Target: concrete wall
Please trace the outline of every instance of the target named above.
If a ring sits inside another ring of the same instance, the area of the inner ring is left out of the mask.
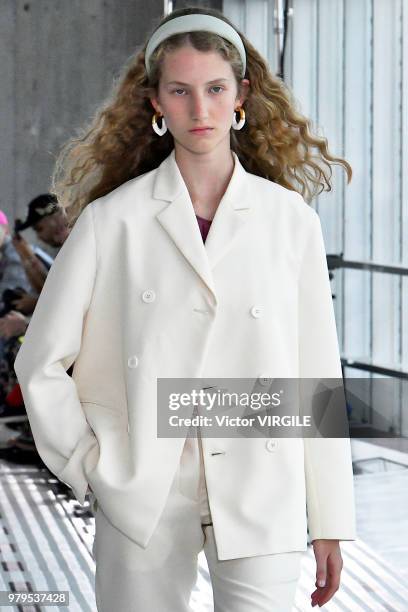
[[[12,225],[16,216],[25,217],[27,204],[36,195],[49,190],[51,173],[56,155],[61,146],[92,113],[108,91],[115,73],[130,54],[143,44],[147,32],[162,14],[164,7],[164,0],[122,0],[0,0],[0,208],[6,212]],[[173,10],[188,5],[214,6],[219,8],[221,0],[202,2],[173,2]]]

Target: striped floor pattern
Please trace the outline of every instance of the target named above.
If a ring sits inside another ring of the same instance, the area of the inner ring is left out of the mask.
[[[47,470],[36,467],[13,464],[0,459],[0,541],[1,555],[0,590],[64,590],[70,593],[69,612],[96,612],[94,597],[94,562],[91,554],[94,535],[94,520],[90,512],[85,512],[70,495],[61,494],[58,482]],[[359,612],[368,611],[380,612],[385,611],[408,612],[408,587],[404,575],[366,544],[359,540],[355,542],[341,542],[344,564],[342,576],[342,586],[331,602],[318,610]],[[309,603],[315,580],[315,564],[313,552],[310,547],[303,557],[301,578],[299,582],[294,611],[304,612],[312,609]],[[213,608],[208,569],[204,552],[199,554],[199,567],[197,583],[191,598],[191,604],[193,612],[212,612]],[[53,606],[25,606],[12,608],[26,612],[56,612],[65,608]]]

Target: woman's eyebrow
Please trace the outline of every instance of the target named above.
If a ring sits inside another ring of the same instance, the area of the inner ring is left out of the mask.
[[[170,81],[165,84],[169,85],[174,84],[180,85],[189,86],[189,84],[178,81]],[[205,84],[210,84],[215,82],[224,81],[229,81],[229,79],[225,78],[217,78],[219,79],[215,79],[208,82]]]

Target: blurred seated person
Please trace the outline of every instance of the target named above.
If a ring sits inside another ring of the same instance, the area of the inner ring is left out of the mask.
[[[28,206],[28,215],[24,222],[16,218],[13,243],[20,256],[27,275],[34,290],[39,294],[43,286],[45,279],[55,257],[69,233],[68,225],[64,209],[58,205],[55,194],[46,193],[38,196],[31,201]],[[43,243],[47,250],[38,245],[32,246],[24,239],[20,232],[28,228],[32,228],[38,240]],[[16,308],[28,314],[32,312],[28,298],[16,302]]]
[[[0,362],[3,360],[6,348],[6,342],[11,335],[24,333],[29,321],[27,320],[23,313],[15,312],[11,317],[12,321],[4,318],[15,308],[13,300],[25,297],[29,303],[27,307],[31,313],[35,305],[33,301],[34,297],[36,303],[37,297],[30,295],[31,288],[31,284],[26,273],[19,254],[14,246],[12,238],[10,235],[9,224],[6,214],[0,210]],[[0,384],[4,383],[4,379],[0,377]]]
[[[58,252],[65,240],[69,234],[68,224],[64,209],[58,205],[56,195],[47,193],[38,196],[29,203],[27,218],[23,221],[16,219],[13,239],[10,237],[7,218],[3,212],[3,239],[7,255],[0,263],[0,342],[22,334],[29,323],[29,319],[23,316],[32,314],[50,268],[55,258],[38,245],[31,246],[19,232],[32,227],[38,239]],[[2,284],[1,268],[2,262],[4,271]]]
[[[19,254],[14,245],[10,233],[8,220],[6,214],[0,209],[0,314],[5,307],[3,294],[6,289],[14,289],[18,287],[28,294],[32,287],[26,273]]]
[[[64,209],[58,205],[56,198],[53,194],[40,194],[29,203],[27,218],[23,221],[16,219],[13,238],[8,237],[8,243],[12,244],[26,278],[26,283],[19,282],[13,286],[5,286],[2,294],[5,298],[1,304],[0,317],[0,406],[6,395],[17,382],[13,365],[19,346],[26,329],[49,270],[57,253],[69,234],[69,230]],[[32,245],[19,233],[28,228],[32,228],[36,235],[37,239],[54,251],[54,256],[38,245]],[[8,225],[5,234],[9,234]]]

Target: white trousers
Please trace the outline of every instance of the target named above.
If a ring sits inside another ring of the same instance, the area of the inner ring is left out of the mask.
[[[140,547],[112,525],[97,505],[95,520],[95,536],[93,552],[96,564],[95,591],[98,612],[111,612],[115,610],[122,612],[190,612],[189,599],[197,577],[197,558],[200,551],[204,549],[211,578],[215,612],[290,612],[293,606],[303,553],[299,551],[227,560],[218,560],[206,485],[201,442],[201,438],[187,438],[178,468],[173,481],[165,508],[146,550]]]

